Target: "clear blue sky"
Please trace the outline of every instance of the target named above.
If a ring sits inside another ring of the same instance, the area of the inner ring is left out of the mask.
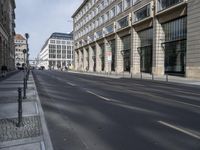
[[[65,32],[63,33],[71,32],[73,29],[73,25],[71,16],[80,5],[83,1],[84,0],[15,0],[16,2],[16,11],[15,9],[16,17],[16,33],[19,33],[24,35],[26,32],[30,34],[29,44],[30,50],[30,57],[31,59],[35,58],[48,37],[54,32]]]

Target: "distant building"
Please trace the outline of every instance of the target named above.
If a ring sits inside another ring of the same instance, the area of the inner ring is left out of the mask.
[[[45,69],[63,69],[67,67],[71,67],[73,58],[73,37],[72,33],[67,34],[65,33],[53,33],[46,42],[42,48],[39,54],[39,63],[38,63],[40,67],[44,65]]]
[[[73,15],[74,25],[74,51],[75,69],[84,71],[88,70],[92,72],[115,72],[119,73],[126,72],[134,74],[139,74],[143,72],[148,74],[161,75],[167,74],[180,75],[191,78],[200,78],[200,0],[84,0],[83,2]]]
[[[15,29],[15,24],[14,19],[15,21],[15,14],[14,9],[16,8],[15,1],[16,0],[0,0],[0,69],[1,67],[1,66],[5,65],[7,66],[9,70],[13,70],[15,67],[15,62],[14,57],[15,53],[14,48],[14,38],[15,32],[14,27]]]
[[[15,39],[15,65],[16,69],[17,67],[21,67],[24,66],[22,65],[26,63],[26,55],[24,55],[23,51],[26,50],[27,50],[27,48],[26,39],[20,34],[16,34]]]

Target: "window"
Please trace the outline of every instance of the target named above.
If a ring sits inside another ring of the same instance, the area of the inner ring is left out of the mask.
[[[147,29],[139,32],[138,33],[140,40],[140,47],[138,49],[140,53],[140,68],[141,72],[151,73],[152,71],[152,60],[153,54],[152,56],[153,42],[153,28],[149,28],[151,29]]]
[[[141,1],[142,0],[133,0],[133,5],[134,5]]]
[[[183,74],[185,73],[186,59],[187,40],[187,17],[185,17],[178,19],[164,24],[162,25],[165,35],[165,41],[166,42],[162,43],[165,50],[165,72],[172,73],[179,73]]]
[[[119,4],[118,2],[117,9],[117,14],[121,13],[123,10],[123,3],[121,1]]]
[[[163,29],[165,33],[165,41],[172,41],[176,40],[185,39],[187,38],[187,19],[185,16],[184,18],[178,19],[174,21],[169,22],[162,25]]]
[[[118,21],[118,27],[116,28],[120,29],[128,26],[129,24],[128,20],[128,16],[127,16],[123,18]]]
[[[105,15],[105,22],[109,20],[110,18],[110,12],[108,11]]]
[[[105,28],[106,32],[105,30],[106,34],[108,34],[114,32],[114,30],[113,25],[109,25],[111,26],[108,26]]]
[[[183,0],[158,0],[158,11],[161,11],[170,7],[179,3],[183,2]]]
[[[102,30],[97,32],[96,31],[97,37],[98,38],[102,38],[103,36]]]
[[[114,6],[111,10],[111,13],[110,18],[113,18],[116,14],[116,8]]]
[[[55,40],[50,40],[50,43],[55,44]]]
[[[100,24],[103,24],[104,22],[104,15],[101,16],[101,20]]]
[[[124,0],[124,7],[125,9],[131,6],[131,0]]]
[[[151,4],[147,5],[144,7],[140,9],[134,13],[135,17],[135,22],[145,19],[145,18],[150,17],[150,5]]]

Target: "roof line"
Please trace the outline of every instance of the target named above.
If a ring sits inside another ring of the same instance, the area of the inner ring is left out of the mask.
[[[72,16],[73,19],[75,16],[80,10],[89,0],[84,0],[82,3],[75,12]]]

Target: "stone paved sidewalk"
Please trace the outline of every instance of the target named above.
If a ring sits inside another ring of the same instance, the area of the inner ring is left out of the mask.
[[[37,92],[37,91],[33,77],[31,73],[29,78],[27,92],[27,99],[23,99],[23,122],[22,127],[16,127],[18,121],[17,117],[18,113],[18,105],[17,101],[18,97],[18,93],[17,91],[19,87],[23,88],[23,81],[24,73],[25,72],[21,71],[5,79],[0,81],[0,149],[5,150],[53,150],[52,146],[48,131],[46,125],[43,112]]]

